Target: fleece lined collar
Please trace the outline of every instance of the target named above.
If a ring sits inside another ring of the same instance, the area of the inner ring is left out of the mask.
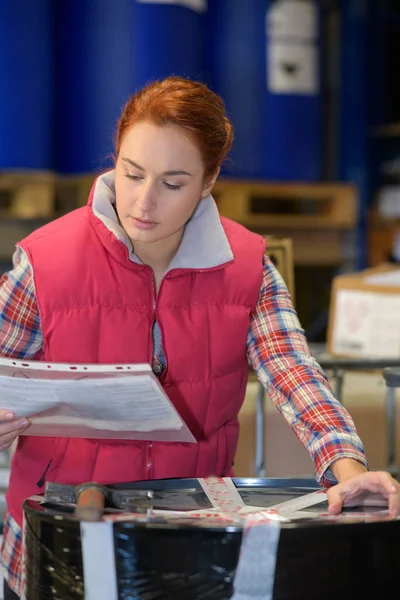
[[[200,202],[193,215],[186,225],[183,237],[179,248],[168,269],[207,269],[217,267],[233,260],[234,256],[222,225],[216,204],[210,194]],[[127,247],[131,261],[141,264],[141,260],[132,252],[132,243],[123,228],[119,225],[115,207],[115,171],[110,171],[100,176],[96,181],[93,197],[92,208],[94,215],[101,221],[110,232]]]

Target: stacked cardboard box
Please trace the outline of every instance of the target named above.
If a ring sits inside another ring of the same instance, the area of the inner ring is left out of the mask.
[[[332,289],[328,335],[328,352],[335,356],[346,356],[362,358],[395,358],[400,357],[400,267],[388,264],[353,274],[342,275],[335,278],[333,284]]]

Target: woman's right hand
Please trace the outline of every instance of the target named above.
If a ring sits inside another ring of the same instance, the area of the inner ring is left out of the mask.
[[[0,409],[0,452],[10,447],[13,442],[30,424],[29,420],[25,418],[21,418],[15,419],[15,415],[11,411],[4,409]]]

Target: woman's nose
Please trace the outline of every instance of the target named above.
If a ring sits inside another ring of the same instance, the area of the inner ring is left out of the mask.
[[[143,212],[148,212],[154,208],[155,204],[155,192],[150,182],[147,182],[137,188],[136,202],[135,203],[138,208]]]

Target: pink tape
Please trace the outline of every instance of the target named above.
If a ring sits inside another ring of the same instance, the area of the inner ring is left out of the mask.
[[[198,478],[198,480],[210,502],[214,508],[221,512],[238,513],[245,505],[231,478],[215,478],[202,479]]]

